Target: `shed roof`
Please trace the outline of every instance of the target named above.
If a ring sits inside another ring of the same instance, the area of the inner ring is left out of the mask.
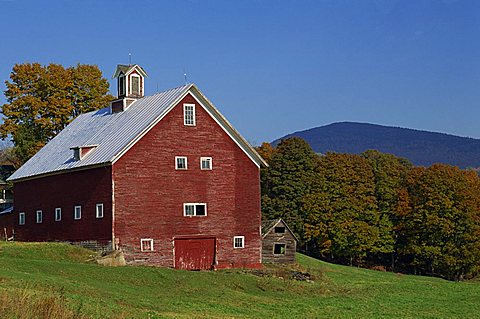
[[[13,174],[8,180],[16,180],[34,178],[48,174],[60,173],[65,171],[111,165],[117,160],[154,126],[177,104],[189,93],[196,99],[242,149],[257,166],[268,166],[249,143],[242,137],[199,90],[194,84],[189,84],[139,99],[123,112],[111,113],[109,107],[80,115]],[[81,160],[74,160],[71,148],[85,146],[87,145],[97,145],[95,149],[89,153]]]
[[[275,227],[281,222],[285,225],[286,229],[290,232],[297,242],[299,241],[293,232],[282,218],[277,218],[279,219],[263,220],[261,226],[262,234],[262,238],[265,238],[266,235],[271,232],[274,227]]]

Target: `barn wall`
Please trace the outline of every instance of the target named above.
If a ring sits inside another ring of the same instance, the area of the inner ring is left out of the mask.
[[[286,229],[285,233],[275,233],[274,228],[263,238],[262,249],[262,258],[263,262],[268,263],[295,263],[296,241],[293,235]],[[284,255],[280,254],[274,254],[274,243],[286,244],[286,249]],[[281,221],[277,226],[285,226]]]
[[[113,166],[115,202],[115,235],[121,248],[125,251],[128,263],[148,263],[163,266],[174,267],[174,237],[204,236],[216,238],[216,253],[217,267],[259,267],[261,262],[260,200],[259,169],[203,109],[192,96],[187,95],[171,112],[119,160]],[[183,217],[183,202],[207,203],[207,217]],[[183,126],[183,103],[196,103],[196,126]],[[140,238],[154,238],[154,252],[140,252]],[[175,156],[188,156],[188,170],[175,170]],[[200,170],[200,157],[212,157],[213,170]],[[245,249],[233,249],[233,236],[245,236]]]
[[[111,241],[112,232],[111,227],[111,203],[112,199],[111,190],[111,167],[103,167],[87,170],[78,171],[18,182],[14,183],[15,205],[14,213],[16,240],[27,241],[63,241],[80,242],[84,241],[87,246],[95,248],[97,244],[102,245]],[[104,203],[104,218],[96,219],[96,203]],[[74,205],[82,205],[82,216],[80,220],[74,220]],[[62,208],[62,221],[55,221],[54,214],[56,206]],[[36,223],[36,210],[43,210],[43,221],[40,225]],[[26,212],[26,225],[19,225],[18,218],[20,212]]]

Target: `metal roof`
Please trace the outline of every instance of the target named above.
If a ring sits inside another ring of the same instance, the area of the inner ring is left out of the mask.
[[[254,149],[240,135],[192,83],[177,88],[139,99],[130,105],[125,111],[111,114],[109,107],[80,115],[7,179],[16,180],[30,178],[45,174],[60,173],[68,170],[85,168],[93,166],[110,165],[122,155],[166,114],[189,92],[196,97],[231,137],[258,166],[263,166],[267,165]],[[80,160],[75,160],[71,148],[88,146],[95,145],[97,146]]]

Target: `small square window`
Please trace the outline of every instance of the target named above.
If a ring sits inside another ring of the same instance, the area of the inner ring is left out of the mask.
[[[25,214],[26,213],[23,212],[19,213],[19,225],[25,225]]]
[[[183,105],[184,109],[184,125],[187,126],[194,126],[196,125],[195,116],[195,104],[185,104]]]
[[[180,170],[186,170],[187,168],[187,157],[181,156],[176,156],[175,159],[175,169]]]
[[[184,203],[184,216],[206,216],[207,214],[207,208],[205,203]]]
[[[274,232],[277,233],[285,233],[285,227],[282,227],[278,226],[280,227],[275,227]]]
[[[61,208],[55,208],[55,221],[61,221]]]
[[[210,157],[201,157],[200,160],[200,164],[201,170],[211,170],[212,168],[212,158]]]
[[[41,210],[37,210],[39,211],[36,211],[36,223],[42,223],[43,221],[43,212]]]
[[[147,238],[149,239],[141,239],[141,250],[142,252],[149,251],[154,251],[153,246],[153,239]]]
[[[286,246],[285,244],[275,243],[274,246],[274,254],[279,255],[284,255],[286,250]]]
[[[244,248],[244,236],[234,236],[234,248]]]
[[[96,218],[103,218],[104,216],[103,203],[100,203],[96,204]]]
[[[81,206],[75,206],[74,209],[74,219],[76,220],[80,220],[81,218]]]

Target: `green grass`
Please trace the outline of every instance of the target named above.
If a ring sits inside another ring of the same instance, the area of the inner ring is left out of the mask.
[[[33,317],[82,318],[389,318],[393,317],[410,318],[480,318],[480,282],[450,282],[436,278],[402,275],[329,264],[298,254],[296,269],[310,272],[315,278],[314,282],[302,282],[286,278],[287,269],[282,267],[270,267],[266,270],[277,275],[261,277],[243,270],[228,270],[213,272],[191,272],[149,267],[105,267],[89,262],[93,256],[90,251],[67,245],[51,243],[0,243],[0,317],[25,318]],[[13,310],[4,305],[24,304],[19,309]],[[63,308],[64,314],[51,315],[57,310]],[[33,312],[41,308],[43,315]]]

